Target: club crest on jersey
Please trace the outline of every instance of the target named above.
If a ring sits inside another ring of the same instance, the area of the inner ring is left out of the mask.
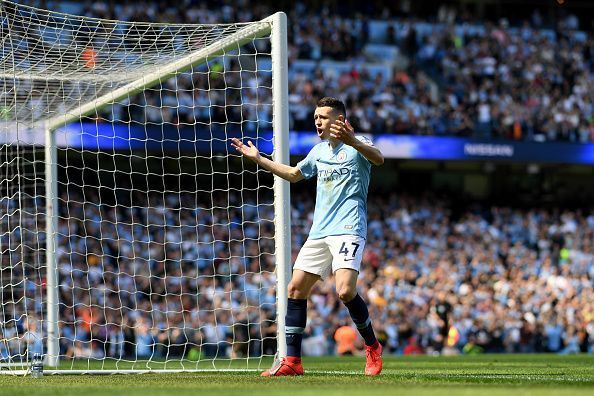
[[[347,154],[345,150],[341,150],[337,155],[337,157],[336,157],[339,162],[344,162],[346,160],[347,156]]]

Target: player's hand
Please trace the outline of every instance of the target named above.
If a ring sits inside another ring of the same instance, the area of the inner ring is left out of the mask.
[[[354,129],[348,120],[343,121],[337,120],[331,124],[330,129],[330,137],[334,138],[341,141],[346,144],[351,146],[356,143],[357,140],[354,133]]]
[[[242,143],[239,139],[235,138],[231,138],[231,146],[233,147],[240,153],[252,161],[257,162],[260,156],[259,150],[256,147],[252,142],[248,140],[247,145]]]

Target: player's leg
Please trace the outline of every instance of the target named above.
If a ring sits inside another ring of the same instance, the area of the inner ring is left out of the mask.
[[[376,344],[377,340],[374,333],[366,303],[357,292],[356,287],[358,272],[352,269],[341,268],[335,272],[336,288],[338,295],[347,308],[353,321],[364,340],[366,346],[372,346]]]
[[[308,240],[301,249],[294,266],[292,278],[288,286],[288,292],[287,313],[285,317],[287,356],[276,366],[262,373],[262,376],[303,375],[303,368],[301,364],[301,348],[303,333],[306,325],[307,313],[307,300],[314,284],[323,277],[328,274],[330,270],[332,257],[325,243],[318,240]]]
[[[360,267],[365,240],[361,237],[347,235],[345,236],[338,236],[329,238],[328,243],[333,256],[332,268],[335,274],[336,288],[339,297],[347,308],[359,332],[365,341],[367,358],[365,373],[368,375],[376,375],[380,373],[382,368],[382,362],[381,357],[382,347],[376,339],[366,303],[357,292],[356,286]]]
[[[288,294],[287,313],[285,319],[285,324],[287,351],[287,356],[297,358],[301,358],[301,348],[303,333],[305,329],[307,317],[307,302],[312,288],[316,282],[320,279],[320,275],[310,273],[296,268],[293,272],[292,278],[288,286]]]

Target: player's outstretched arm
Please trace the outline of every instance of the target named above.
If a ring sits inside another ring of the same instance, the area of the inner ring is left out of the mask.
[[[232,138],[231,144],[237,151],[263,168],[284,179],[290,182],[297,182],[305,178],[297,167],[290,166],[270,160],[267,158],[260,155],[259,151],[254,144],[250,141],[245,144],[236,138]]]
[[[348,121],[337,120],[330,125],[330,136],[341,141],[346,144],[352,146],[373,164],[378,166],[384,164],[384,158],[380,150],[374,146],[369,144],[366,144],[355,137],[354,129]]]

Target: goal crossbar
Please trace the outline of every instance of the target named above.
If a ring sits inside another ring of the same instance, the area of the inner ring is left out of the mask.
[[[256,38],[268,35],[272,29],[271,23],[274,15],[243,28],[219,41],[215,42],[188,55],[170,64],[161,67],[157,70],[95,99],[84,104],[66,113],[52,117],[46,121],[46,128],[53,130],[79,119],[117,101],[151,87],[176,74],[184,72],[206,62],[208,58],[222,55],[228,51],[240,47]]]

